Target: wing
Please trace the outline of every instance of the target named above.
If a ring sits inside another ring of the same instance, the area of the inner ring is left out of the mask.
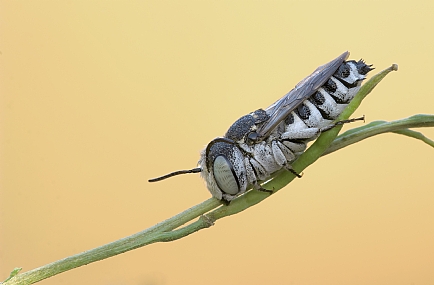
[[[310,75],[297,84],[294,89],[288,92],[288,93],[265,110],[270,117],[257,131],[260,140],[262,140],[269,136],[278,124],[283,120],[296,108],[305,100],[309,97],[333,75],[339,67],[349,56],[349,52],[347,51],[335,59],[328,63],[319,67]]]

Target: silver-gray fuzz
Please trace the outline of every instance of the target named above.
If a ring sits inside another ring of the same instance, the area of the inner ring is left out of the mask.
[[[205,180],[208,189],[215,198],[229,202],[251,188],[264,191],[269,191],[261,187],[260,182],[266,180],[275,172],[283,168],[295,173],[290,164],[305,151],[307,143],[317,138],[321,132],[328,130],[334,126],[334,121],[351,101],[360,88],[361,82],[366,78],[366,74],[372,69],[370,65],[366,65],[363,61],[345,61],[350,53],[346,52],[332,61],[320,67],[288,93],[265,110],[259,109],[237,120],[229,129],[224,137],[213,139],[201,153],[199,163],[201,175]]]

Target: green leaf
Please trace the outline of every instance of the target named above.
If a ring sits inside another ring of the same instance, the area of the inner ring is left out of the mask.
[[[9,280],[13,277],[17,275],[22,269],[21,267],[17,267],[13,269],[10,274],[8,278],[3,282],[1,283],[3,283]]]

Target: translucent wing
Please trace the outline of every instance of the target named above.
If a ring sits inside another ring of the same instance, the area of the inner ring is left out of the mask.
[[[279,123],[283,120],[296,108],[305,100],[310,96],[330,78],[344,61],[348,58],[349,52],[347,51],[335,59],[328,63],[319,67],[310,75],[297,84],[294,89],[288,92],[288,93],[265,110],[270,117],[257,131],[260,140],[262,140],[269,136],[270,134]]]

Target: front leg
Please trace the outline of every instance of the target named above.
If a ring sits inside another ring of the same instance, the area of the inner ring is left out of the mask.
[[[255,164],[255,166],[251,164],[251,160],[254,161],[254,160],[255,159],[246,157],[244,161],[246,172],[247,179],[249,184],[253,185],[253,189],[260,191],[265,192],[272,194],[274,190],[269,190],[262,187],[259,183],[257,177],[255,173],[262,173],[263,176],[267,175],[265,170],[259,163]]]

